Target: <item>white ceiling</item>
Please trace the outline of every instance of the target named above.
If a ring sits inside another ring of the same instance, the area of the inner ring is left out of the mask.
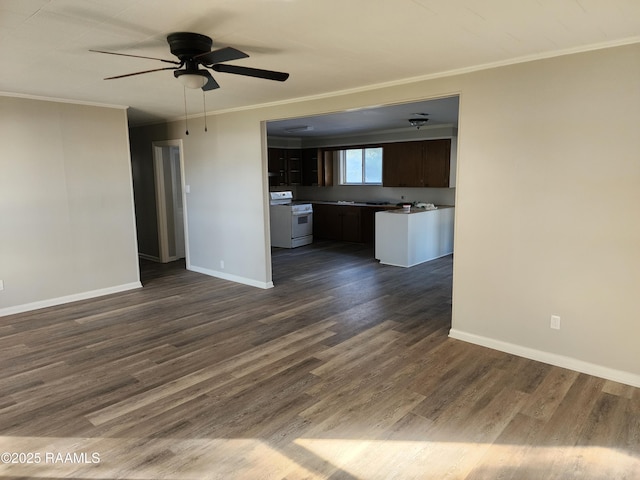
[[[158,0],[0,0],[0,92],[131,107],[129,113],[132,125],[182,117],[184,113],[183,88],[168,70],[116,80],[101,80],[105,77],[167,66],[158,61],[91,53],[90,48],[173,60],[166,42],[166,34],[177,31],[194,31],[214,38],[214,48],[230,45],[249,53],[251,57],[230,63],[291,73],[290,79],[282,83],[221,73],[213,73],[221,88],[206,93],[207,111],[218,111],[325,94],[442,73],[578,50],[640,41],[640,0]],[[190,113],[202,112],[202,93],[187,90],[187,102]]]

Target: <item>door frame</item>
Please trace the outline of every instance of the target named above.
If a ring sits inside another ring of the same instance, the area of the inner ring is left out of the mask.
[[[170,256],[168,250],[169,246],[168,233],[167,211],[164,200],[166,196],[163,172],[163,149],[167,147],[177,147],[179,154],[180,180],[180,194],[182,198],[183,216],[183,223],[182,227],[184,231],[185,257],[187,269],[190,263],[188,232],[188,223],[187,206],[183,144],[181,139],[158,141],[152,142],[154,177],[156,196],[156,209],[158,233],[158,241],[159,259],[163,264],[178,259],[174,256]]]

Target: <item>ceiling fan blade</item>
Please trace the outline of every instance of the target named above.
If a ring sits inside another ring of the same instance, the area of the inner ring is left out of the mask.
[[[202,70],[207,78],[207,82],[202,88],[203,91],[207,91],[215,89],[220,88],[220,86],[211,75],[207,70]]]
[[[193,56],[194,60],[204,65],[209,65],[249,57],[249,55],[241,51],[231,47],[225,47],[220,49]]]
[[[214,71],[247,76],[283,82],[288,79],[289,75],[288,73],[266,70],[247,67],[223,64],[216,64],[211,67]]]
[[[127,74],[105,78],[104,80],[123,78],[137,75],[149,73],[158,71],[169,70],[176,70],[180,67],[167,67],[163,68],[155,69],[143,71]]]
[[[101,53],[106,54],[123,56],[148,59],[161,61],[166,63],[170,63],[178,65],[181,65],[181,63],[176,61],[169,60],[152,57],[128,54],[112,52],[97,50],[90,49],[89,51],[97,53]]]

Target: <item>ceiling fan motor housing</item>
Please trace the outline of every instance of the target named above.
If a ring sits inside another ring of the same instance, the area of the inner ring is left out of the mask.
[[[171,53],[177,57],[182,61],[185,61],[198,55],[210,52],[212,45],[212,39],[209,37],[201,34],[188,32],[176,32],[168,35],[167,40],[169,44]]]

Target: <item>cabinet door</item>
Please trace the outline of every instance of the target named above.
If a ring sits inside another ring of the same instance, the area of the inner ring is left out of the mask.
[[[330,150],[318,150],[318,184],[321,186],[333,186],[333,162],[334,152]]]
[[[275,186],[286,185],[286,163],[284,155],[284,150],[279,148],[268,148],[268,162],[269,184],[271,186]]]
[[[318,158],[318,149],[312,148],[307,149],[302,149],[302,185],[307,186],[315,186],[319,185]]]
[[[318,239],[322,239],[326,238],[326,232],[328,229],[328,213],[326,205],[318,204],[313,204],[313,233],[314,237]]]
[[[302,185],[302,165],[301,150],[297,149],[286,149],[285,153],[287,169],[287,185]]]
[[[362,207],[352,206],[339,206],[336,208],[340,209],[342,231],[341,240],[347,242],[355,242],[357,243],[362,242],[361,227],[361,217],[360,212]]]
[[[362,242],[361,212],[362,207],[343,205],[319,204],[313,204],[313,233],[315,238],[338,241],[353,242],[359,243]]]
[[[336,205],[314,204],[313,207],[313,236],[319,239],[336,240],[338,241],[342,239],[342,219],[339,213],[341,207]]]
[[[418,187],[423,186],[423,142],[401,142],[385,144],[383,147],[383,186],[388,187]]]
[[[445,188],[449,187],[450,173],[451,139],[440,139],[438,140],[431,140],[425,141],[424,176],[424,187],[438,187]]]
[[[373,244],[375,235],[375,213],[384,209],[376,207],[361,207],[360,211],[361,239],[362,243]]]

